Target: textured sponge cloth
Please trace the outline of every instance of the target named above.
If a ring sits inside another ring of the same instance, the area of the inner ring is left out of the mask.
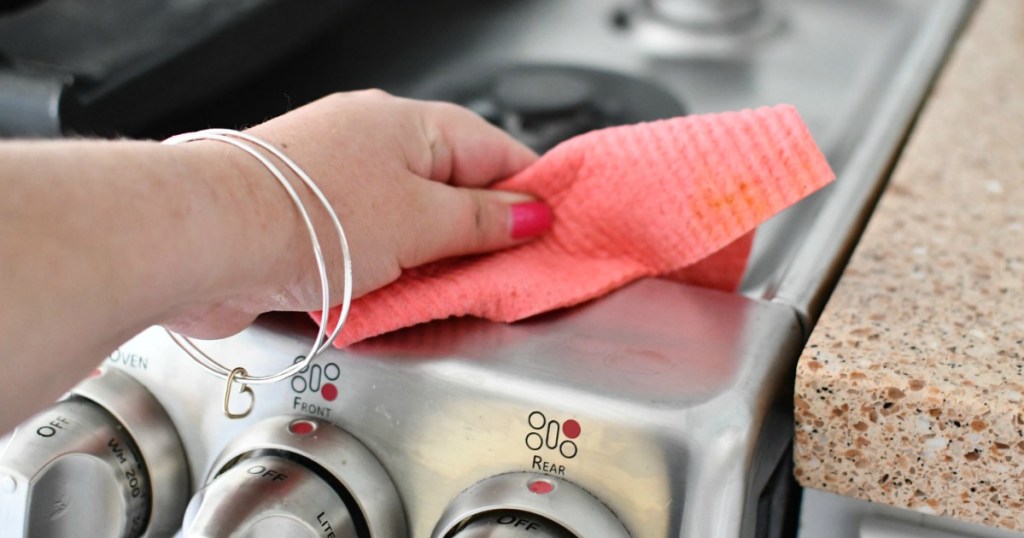
[[[524,171],[498,184],[496,188],[533,193],[551,205],[555,224],[546,235],[521,247],[484,255],[445,260],[408,270],[395,282],[353,302],[351,314],[335,345],[341,347],[368,337],[431,320],[469,315],[507,323],[598,297],[640,277],[664,275],[730,289],[737,286],[749,251],[751,231],[761,222],[831,181],[835,177],[795,109],[787,105],[768,108],[680,118],[594,131],[561,143]]]

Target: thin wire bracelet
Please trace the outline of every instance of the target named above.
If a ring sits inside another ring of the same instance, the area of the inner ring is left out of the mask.
[[[349,314],[353,289],[352,266],[347,237],[336,213],[327,198],[319,187],[304,170],[277,148],[261,139],[250,134],[226,129],[208,129],[200,132],[237,137],[256,144],[271,153],[287,165],[304,183],[314,194],[318,198],[330,217],[338,235],[342,253],[344,278],[342,307],[334,330],[325,342],[316,351],[317,356],[324,351],[333,343],[346,321]],[[324,310],[323,326],[329,323],[329,310]],[[298,364],[306,365],[304,361]]]
[[[234,381],[241,383],[240,393],[248,392],[253,397],[252,391],[246,384],[264,384],[276,382],[294,375],[327,349],[340,332],[348,316],[352,297],[352,263],[348,242],[339,218],[320,188],[302,168],[272,145],[252,135],[225,129],[210,129],[176,136],[167,139],[162,143],[171,145],[200,140],[211,140],[229,144],[244,151],[259,161],[275,178],[286,191],[301,215],[310,235],[321,283],[324,318],[310,351],[302,361],[293,364],[277,373],[263,376],[251,376],[242,367],[228,368],[205,353],[190,339],[167,330],[168,335],[186,354],[212,374],[228,382],[225,393],[224,412],[231,418],[245,417],[251,411],[254,399],[244,413],[232,413],[229,408],[229,392]],[[342,252],[344,280],[342,307],[336,326],[329,337],[325,339],[326,329],[329,319],[330,297],[330,281],[320,241],[308,212],[294,188],[278,167],[253,147],[254,143],[284,163],[314,193],[330,217],[337,233]]]
[[[323,295],[322,307],[326,309],[330,303],[330,296],[326,265],[319,240],[308,212],[294,188],[277,166],[247,143],[223,135],[201,131],[174,136],[162,142],[171,145],[201,140],[211,140],[229,144],[247,153],[258,160],[275,178],[287,192],[293,203],[300,213],[312,240],[317,265],[321,278],[321,287]],[[167,332],[181,348],[209,372],[218,377],[226,380],[233,369],[222,364],[200,350],[191,339],[168,330]],[[293,374],[284,371],[265,376],[236,375],[234,379],[243,382],[260,384],[276,382]],[[322,325],[313,346],[305,359],[310,360],[321,347],[326,334],[326,327]]]

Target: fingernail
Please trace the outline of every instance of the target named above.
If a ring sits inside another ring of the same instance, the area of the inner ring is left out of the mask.
[[[553,220],[552,212],[548,205],[542,202],[526,202],[511,205],[510,222],[511,238],[516,239],[525,239],[537,236],[545,232],[551,228]]]

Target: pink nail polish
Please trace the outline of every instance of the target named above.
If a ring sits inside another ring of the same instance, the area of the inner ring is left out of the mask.
[[[512,239],[523,239],[535,237],[550,229],[553,221],[552,213],[548,205],[542,202],[525,202],[511,205],[510,225]]]

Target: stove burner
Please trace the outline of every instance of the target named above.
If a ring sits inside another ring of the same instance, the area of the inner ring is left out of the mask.
[[[536,151],[543,153],[562,141],[589,130],[683,115],[685,110],[675,97],[657,85],[634,77],[608,71],[572,66],[548,65],[513,65],[466,71],[463,75],[438,77],[422,86],[413,96],[419,98],[449,101],[468,107],[495,125],[500,127]]]

